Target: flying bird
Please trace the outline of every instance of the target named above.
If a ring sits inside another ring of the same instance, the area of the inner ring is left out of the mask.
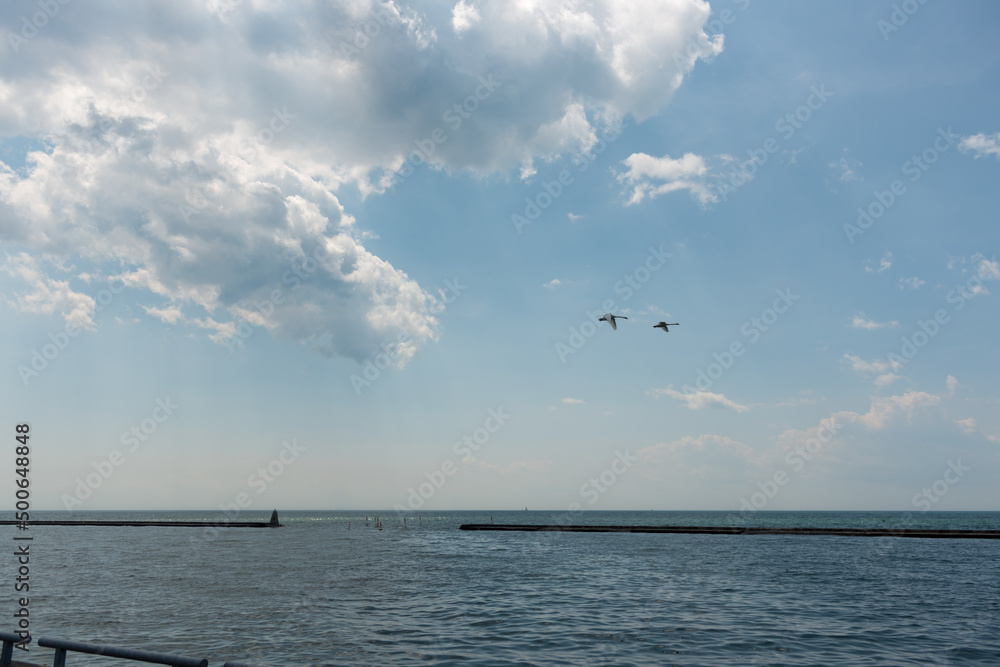
[[[668,326],[678,326],[680,323],[666,323],[662,321],[655,325],[654,324],[654,328],[662,328],[665,332],[669,332]]]
[[[609,313],[607,313],[598,320],[608,322],[611,326],[613,330],[617,330],[616,319],[629,319],[624,316],[616,316]]]

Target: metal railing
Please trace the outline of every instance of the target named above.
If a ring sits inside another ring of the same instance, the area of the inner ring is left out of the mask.
[[[82,642],[41,637],[36,642],[37,646],[56,650],[52,667],[65,667],[68,652],[75,652],[177,667],[207,667],[209,660],[185,657],[170,654]],[[6,667],[12,664],[14,646],[31,642],[32,638],[18,633],[0,632],[0,641],[2,641],[2,653],[0,653],[0,666]],[[222,667],[260,667],[249,663],[226,661]]]
[[[2,651],[0,651],[0,665],[6,666],[11,664],[13,657],[13,649],[15,644],[29,643],[32,640],[30,636],[25,637],[17,633],[0,632],[0,641],[2,641]]]
[[[98,655],[157,664],[168,665],[175,667],[207,667],[208,659],[197,659],[163,653],[116,647],[100,644],[95,644],[41,637],[37,641],[37,646],[55,649],[55,656],[52,667],[66,667],[66,655],[68,651]]]

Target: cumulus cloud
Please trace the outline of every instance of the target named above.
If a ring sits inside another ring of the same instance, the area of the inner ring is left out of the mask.
[[[618,180],[632,191],[626,204],[632,205],[641,202],[645,197],[653,198],[671,192],[686,190],[702,204],[717,201],[717,197],[712,191],[704,179],[708,169],[703,158],[692,153],[686,153],[681,158],[656,157],[643,153],[635,153],[622,162],[628,169],[617,176]]]
[[[350,185],[366,197],[385,191],[422,163],[436,169],[502,174],[594,145],[599,131],[630,115],[640,121],[664,107],[695,63],[721,51],[721,39],[709,41],[702,29],[710,11],[708,2],[684,0],[576,4],[459,2],[449,13],[434,5],[418,11],[388,0],[282,3],[206,3],[181,1],[155,6],[96,1],[69,5],[16,55],[0,61],[0,132],[45,146],[27,153],[23,170],[0,164],[0,239],[18,243],[30,257],[82,258],[100,274],[116,274],[130,288],[161,296],[170,306],[147,306],[146,316],[203,329],[221,343],[251,325],[327,354],[366,359],[386,340],[401,340],[400,365],[438,333],[437,302],[404,271],[365,248],[366,232],[342,206],[336,192]],[[29,312],[56,312],[81,326],[93,327],[93,300],[20,258],[8,266],[27,286],[12,302]],[[0,32],[19,31],[17,11],[0,16]]]
[[[995,280],[1000,279],[1000,265],[995,258],[991,260],[986,259],[981,253],[976,253],[972,258],[976,265],[976,269],[979,276],[985,280]]]
[[[886,252],[879,261],[878,266],[874,267],[872,262],[868,262],[865,267],[865,271],[869,273],[881,273],[892,267],[892,255],[891,251],[886,251]]]
[[[848,411],[836,413],[833,417],[840,423],[855,423],[864,426],[866,430],[873,431],[881,430],[888,424],[899,416],[904,415],[908,421],[923,408],[940,404],[940,397],[936,395],[915,391],[903,394],[889,397],[876,397],[872,399],[870,410],[864,414]]]
[[[855,170],[863,164],[856,160],[849,160],[846,156],[841,158],[838,162],[829,163],[829,168],[836,170],[841,170],[837,180],[848,182],[860,180],[860,178]]]
[[[877,376],[874,381],[874,384],[879,387],[883,386],[887,386],[892,383],[901,378],[901,376],[895,373],[888,373]]]
[[[959,143],[959,147],[962,151],[973,153],[975,159],[992,155],[1000,159],[1000,133],[989,135],[980,133],[963,138]]]
[[[751,409],[747,406],[736,402],[719,393],[714,393],[706,391],[700,391],[688,393],[677,391],[670,387],[662,389],[653,389],[649,393],[654,396],[665,395],[675,400],[682,401],[689,410],[699,410],[709,408],[720,408],[733,410],[737,412],[746,412]]]
[[[455,32],[460,33],[465,31],[480,20],[480,16],[478,11],[475,6],[466,4],[464,0],[460,0],[453,8],[452,13],[452,25]]]
[[[949,374],[946,378],[946,386],[949,394],[954,395],[959,387],[960,385],[956,377]]]
[[[561,399],[563,404],[572,405],[581,405],[585,403],[583,400],[569,397]]]
[[[854,315],[851,322],[852,327],[861,329],[872,330],[889,327],[894,327],[898,326],[898,321],[881,322],[877,322],[865,316],[864,313],[859,313]]]
[[[168,324],[175,324],[183,319],[183,314],[180,308],[173,306],[168,306],[161,308],[150,306],[143,306],[144,311],[148,314],[155,317]]]
[[[22,252],[12,258],[8,256],[2,266],[3,270],[10,275],[20,279],[27,287],[27,291],[15,295],[13,299],[7,299],[8,303],[22,312],[37,314],[58,314],[63,317],[67,325],[87,329],[95,329],[93,318],[96,303],[94,298],[82,293],[74,291],[67,280],[59,280],[49,277],[37,258]]]
[[[803,429],[790,429],[780,434],[773,449],[763,454],[763,459],[772,466],[794,471],[818,465],[813,459],[820,459],[827,465],[840,466],[840,473],[856,478],[866,478],[876,484],[890,484],[894,478],[904,484],[904,489],[925,473],[919,468],[928,456],[948,458],[980,451],[988,436],[982,436],[982,443],[972,438],[963,443],[955,440],[956,424],[941,408],[941,396],[919,391],[912,391],[888,397],[871,397],[868,410],[844,410],[832,413],[814,426]],[[971,425],[966,419],[958,427],[965,428]]]
[[[955,420],[955,424],[957,424],[965,434],[971,434],[976,432],[977,428],[977,421],[973,418],[969,418],[962,420]]]
[[[869,412],[839,411],[821,420],[818,425],[804,430],[788,429],[778,437],[779,449],[784,450],[790,449],[792,445],[804,443],[811,439],[818,439],[822,442],[830,442],[834,436],[841,438],[847,433],[847,427],[855,426],[867,433],[882,431],[902,417],[908,422],[927,407],[940,405],[940,396],[915,391],[889,397],[872,397]]]
[[[867,361],[858,356],[845,353],[842,359],[849,362],[853,371],[861,373],[884,373],[890,370],[898,370],[900,366],[899,362],[881,361]]]
[[[908,287],[908,288],[916,290],[921,286],[925,284],[925,282],[917,277],[913,276],[915,277],[900,278],[899,282],[899,286],[900,290],[902,290]]]

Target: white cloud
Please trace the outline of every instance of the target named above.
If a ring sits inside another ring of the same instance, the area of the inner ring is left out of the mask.
[[[971,434],[976,432],[977,428],[977,421],[973,418],[969,418],[962,420],[955,420],[955,424],[957,424],[965,434]]]
[[[850,160],[846,157],[842,157],[838,162],[830,163],[829,166],[832,169],[839,169],[841,172],[838,178],[841,181],[856,181],[861,179],[856,172],[856,168],[862,166],[861,162],[854,160]]]
[[[987,260],[981,253],[977,253],[971,258],[977,265],[977,272],[979,276],[985,280],[995,280],[1000,279],[1000,264],[995,260]]]
[[[940,404],[940,397],[922,392],[912,391],[905,394],[888,397],[873,397],[869,413],[863,414],[847,411],[836,413],[835,417],[841,424],[846,422],[862,424],[868,431],[876,431],[881,429],[900,415],[905,415],[908,420],[925,407],[936,405]]]
[[[901,376],[897,374],[893,373],[887,373],[877,376],[874,381],[874,384],[879,387],[883,386],[887,386],[892,383],[901,378]]]
[[[452,11],[452,25],[455,32],[460,33],[466,31],[481,19],[478,11],[474,6],[466,4],[464,0],[460,0],[454,7]]]
[[[885,372],[894,366],[889,361],[877,361],[869,362],[864,360],[858,356],[845,353],[843,358],[851,363],[852,371],[869,373],[876,372]]]
[[[913,277],[905,278],[901,278],[898,283],[900,290],[902,290],[908,287],[915,290],[921,286],[925,284],[925,282],[917,277]]]
[[[551,290],[556,288],[566,283],[557,278],[544,284],[544,287]]]
[[[563,398],[561,402],[568,405],[581,405],[585,403],[583,400],[569,397]]]
[[[640,202],[646,197],[653,198],[666,193],[687,189],[693,197],[703,204],[716,201],[717,197],[706,184],[705,177],[708,171],[703,158],[692,153],[687,153],[679,158],[673,159],[668,155],[658,158],[642,153],[634,153],[622,162],[629,168],[618,176],[618,180],[632,190],[627,204],[631,205]]]
[[[980,133],[963,138],[959,144],[959,148],[965,152],[973,152],[976,159],[988,156],[993,155],[1000,159],[1000,133],[989,135]]]
[[[151,306],[143,306],[144,311],[148,314],[157,318],[166,323],[175,324],[179,321],[183,320],[183,314],[180,308],[173,306],[169,306],[162,308],[158,308]]]
[[[876,270],[869,261],[864,270],[869,273],[881,273],[892,267],[892,255],[891,251],[886,251],[886,252],[879,261],[880,262]]]
[[[953,375],[948,375],[946,379],[946,383],[947,389],[950,395],[954,395],[959,387],[960,385],[957,379]]]
[[[750,408],[734,401],[721,394],[704,391],[686,393],[677,391],[670,387],[663,389],[653,389],[649,393],[654,396],[665,395],[675,400],[683,402],[689,410],[699,410],[707,408],[720,408],[729,409],[739,412],[747,412]]]
[[[858,356],[845,353],[842,359],[851,364],[851,369],[857,373],[863,375],[877,374],[873,381],[875,386],[882,387],[890,385],[902,377],[893,371],[901,370],[901,363],[894,361],[883,361],[879,360],[867,361]]]
[[[857,328],[871,330],[889,327],[894,327],[898,326],[898,321],[882,322],[877,322],[868,318],[863,313],[859,313],[853,316],[851,324],[852,328]]]
[[[26,248],[30,257],[83,258],[102,274],[113,266],[132,289],[152,292],[170,301],[170,310],[154,308],[147,315],[209,329],[217,342],[232,334],[240,317],[255,320],[274,335],[332,355],[366,359],[385,341],[408,337],[401,363],[438,333],[435,302],[406,272],[369,252],[366,233],[342,207],[335,193],[348,184],[367,196],[384,191],[418,146],[433,146],[425,161],[433,168],[501,174],[593,146],[601,130],[629,114],[639,122],[665,106],[695,63],[721,52],[721,37],[709,42],[702,28],[711,11],[707,1],[597,2],[582,4],[459,2],[450,13],[424,13],[381,0],[351,0],[287,4],[170,2],[150,22],[146,7],[96,1],[62,8],[59,29],[40,30],[29,55],[2,64],[0,122],[5,134],[45,142],[47,149],[28,153],[25,170],[13,171],[0,162],[0,235]],[[68,282],[19,272],[30,288],[13,303],[30,312],[59,312],[68,320],[92,328],[93,298],[70,289]],[[440,128],[449,140],[436,144],[429,137]],[[268,305],[276,289],[283,303]]]
[[[574,214],[570,212],[570,213],[566,214],[571,222],[575,222],[583,217],[582,215]]]
[[[870,459],[872,452],[869,444],[872,433],[886,431],[904,416],[908,425],[918,415],[930,407],[940,405],[940,397],[922,392],[909,392],[902,395],[887,397],[872,397],[869,412],[839,411],[821,420],[818,425],[807,429],[789,429],[778,436],[777,454],[782,455],[794,449],[801,450],[803,444],[813,441],[814,447],[808,450],[821,458],[832,460],[835,456],[830,450],[845,442],[859,443],[864,448],[853,460]],[[815,442],[820,442],[820,450],[815,450]]]
[[[49,277],[41,267],[37,258],[23,252],[13,257],[8,256],[2,267],[5,272],[22,280],[28,286],[29,291],[16,295],[14,299],[7,301],[14,307],[22,312],[37,314],[60,314],[68,325],[88,329],[95,329],[93,316],[96,304],[95,299],[85,294],[74,291],[66,280],[57,280]]]

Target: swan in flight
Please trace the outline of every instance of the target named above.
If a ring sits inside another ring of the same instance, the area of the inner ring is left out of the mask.
[[[624,316],[618,316],[607,313],[598,320],[608,322],[611,326],[613,330],[617,330],[616,319],[629,319]]]
[[[662,321],[655,325],[654,324],[654,328],[662,328],[665,332],[669,332],[668,326],[678,326],[680,323],[666,323]]]

